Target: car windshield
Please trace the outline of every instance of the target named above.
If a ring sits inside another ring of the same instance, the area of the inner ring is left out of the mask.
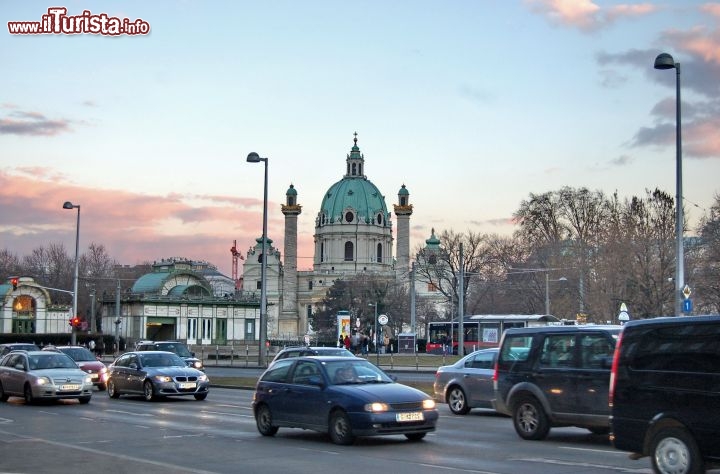
[[[93,354],[87,349],[82,347],[78,347],[74,348],[65,348],[59,350],[72,358],[77,362],[93,361],[97,360]]]
[[[177,355],[168,353],[169,354],[141,354],[140,359],[143,367],[185,367],[186,363],[179,357]]]
[[[191,353],[185,345],[178,343],[157,343],[156,345],[158,350],[172,352],[176,354],[181,357],[186,358],[193,357]]]
[[[49,353],[47,354],[33,355],[29,357],[29,362],[30,370],[61,369],[78,368],[76,363],[71,358],[64,354],[60,353]]]
[[[363,359],[348,361],[330,361],[324,362],[325,367],[332,384],[337,385],[380,383],[393,383],[393,380],[388,377],[384,372],[371,363]]]

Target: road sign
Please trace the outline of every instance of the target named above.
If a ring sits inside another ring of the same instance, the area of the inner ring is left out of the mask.
[[[682,291],[683,294],[686,299],[687,299],[690,297],[691,293],[691,291],[688,285],[685,285]]]
[[[688,313],[692,312],[692,299],[691,301],[688,297],[687,299],[683,300],[683,306],[682,310],[684,313]]]
[[[383,314],[382,314],[378,316],[378,323],[382,325],[386,325],[388,323],[388,319],[387,315]]]

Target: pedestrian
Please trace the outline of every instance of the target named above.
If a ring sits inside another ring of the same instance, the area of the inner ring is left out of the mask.
[[[368,345],[369,339],[367,335],[363,334],[361,338],[361,353],[363,356],[367,356],[368,352]]]
[[[95,354],[96,344],[94,340],[93,339],[90,339],[89,343],[88,341],[88,349],[94,354]]]
[[[351,342],[350,337],[346,334],[344,338],[343,342],[345,349],[350,350],[351,346]]]
[[[344,347],[344,339],[342,334],[340,334],[339,337],[338,342],[338,346],[336,346],[340,348]]]
[[[102,357],[104,354],[105,347],[103,338],[100,338],[98,343],[97,346],[97,350],[98,356]]]

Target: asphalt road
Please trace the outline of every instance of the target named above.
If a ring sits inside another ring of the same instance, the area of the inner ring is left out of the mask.
[[[146,402],[139,398],[110,399],[104,392],[96,392],[88,406],[72,401],[28,407],[19,397],[0,404],[0,472],[65,474],[96,471],[106,474],[143,472],[147,474],[256,472],[266,474],[345,472],[412,474],[462,473],[485,474],[583,474],[650,473],[649,459],[634,461],[611,446],[606,436],[592,435],[586,430],[571,428],[553,429],[547,440],[539,442],[523,441],[515,434],[510,419],[486,410],[476,410],[465,416],[453,416],[444,405],[439,407],[441,415],[437,431],[428,435],[423,442],[411,443],[402,436],[361,438],[352,446],[334,446],[325,434],[282,428],[274,438],[258,435],[251,409],[252,391],[213,388],[205,401],[198,402],[191,398]]]

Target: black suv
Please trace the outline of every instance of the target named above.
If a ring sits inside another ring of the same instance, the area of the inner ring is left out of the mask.
[[[195,353],[190,351],[184,343],[177,341],[142,341],[136,344],[136,351],[163,351],[172,352],[183,358],[189,367],[204,371],[203,364],[201,360],[195,357]]]
[[[616,448],[633,453],[632,458],[650,456],[654,473],[691,474],[705,472],[705,464],[720,463],[720,316],[685,316],[638,320],[627,323],[623,328],[613,363],[610,392],[611,416],[611,438]]]
[[[609,417],[608,396],[611,364],[617,337],[621,330],[621,326],[551,326],[507,329],[503,334],[495,367],[493,408],[500,413],[511,416],[516,432],[521,438],[529,440],[540,440],[546,437],[551,427],[576,426],[589,429],[593,433],[600,434],[609,433]]]

